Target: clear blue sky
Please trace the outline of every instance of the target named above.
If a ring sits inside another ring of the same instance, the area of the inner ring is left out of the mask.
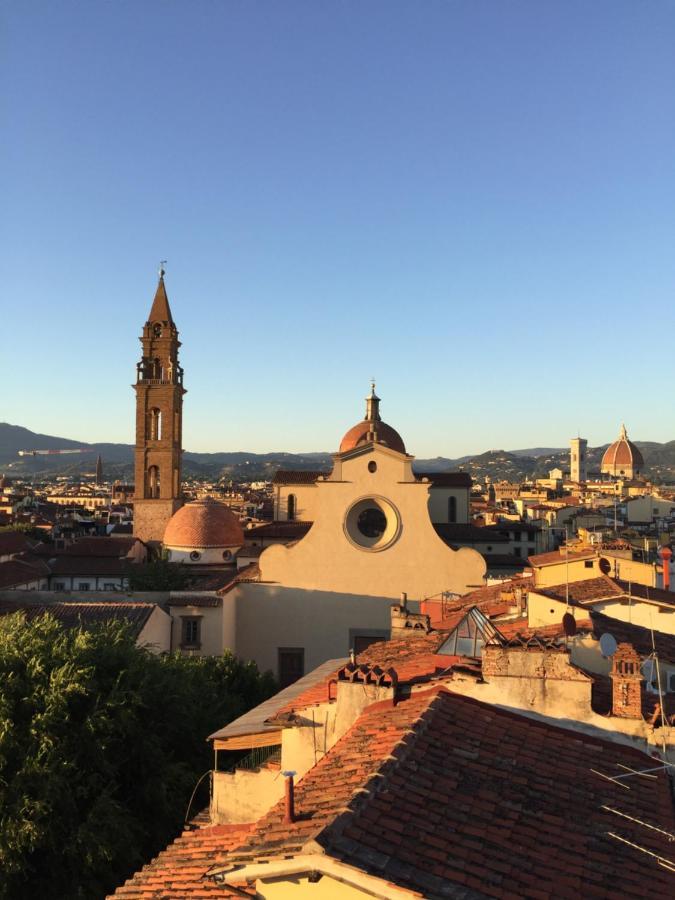
[[[439,0],[308,0],[304,2],[175,0],[5,0],[0,6],[2,45],[0,49],[0,290],[2,297],[2,383],[0,420],[83,440],[133,441],[133,382],[139,335],[154,293],[158,260],[168,259],[166,284],[182,341],[187,387],[183,444],[191,450],[333,450],[346,428],[361,418],[370,375],[376,375],[384,418],[400,430],[410,451],[419,456],[464,454],[498,447],[563,446],[578,429],[593,445],[613,440],[623,419],[636,440],[673,440],[675,289],[675,6],[674,2]]]

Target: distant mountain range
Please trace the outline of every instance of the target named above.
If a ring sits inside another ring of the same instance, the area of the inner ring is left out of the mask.
[[[98,454],[102,456],[105,479],[133,480],[133,444],[99,443],[89,444],[60,437],[36,433],[20,426],[0,422],[0,470],[11,476],[28,478],[93,475]],[[185,451],[183,469],[186,478],[224,479],[236,481],[264,480],[272,478],[276,469],[331,469],[331,453],[294,454],[281,452],[261,454],[242,452],[201,453]],[[545,476],[552,467],[567,469],[569,465],[569,449],[544,447],[509,451],[495,450],[453,459],[442,457],[415,460],[415,468],[419,471],[442,471],[462,469],[478,479],[486,478],[515,480]],[[660,443],[635,441],[644,456],[647,473],[656,480],[675,482],[675,441]],[[19,450],[44,450],[86,449],[92,452],[79,455],[19,456]],[[607,445],[588,449],[589,471],[599,470],[601,457]]]

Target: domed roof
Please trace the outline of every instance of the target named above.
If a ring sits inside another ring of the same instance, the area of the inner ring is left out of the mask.
[[[188,503],[179,509],[171,518],[166,527],[163,542],[165,546],[183,548],[198,549],[240,546],[244,544],[244,535],[242,527],[236,516],[223,504],[209,497]]]
[[[642,454],[635,444],[628,439],[626,428],[622,425],[619,439],[610,445],[605,452],[602,459],[601,468],[610,467],[614,468],[631,467],[638,470],[644,467],[644,460]]]
[[[380,398],[375,394],[375,384],[372,382],[371,393],[366,399],[366,417],[347,431],[340,444],[339,453],[344,453],[358,446],[373,442],[379,443],[401,453],[406,454],[404,442],[396,430],[381,420],[379,413]]]
[[[360,445],[365,444],[373,440],[401,453],[406,453],[404,442],[396,430],[381,420],[376,423],[365,420],[358,423],[347,431],[340,444],[339,452],[344,453]],[[375,423],[377,429],[372,429]]]

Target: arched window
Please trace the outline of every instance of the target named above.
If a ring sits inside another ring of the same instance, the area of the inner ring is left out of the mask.
[[[150,440],[161,440],[161,410],[158,408],[151,408],[149,415],[149,432],[148,436]]]
[[[457,498],[453,496],[448,498],[448,523],[456,523],[457,519]]]
[[[158,499],[160,496],[160,472],[158,466],[151,466],[148,470],[148,496],[152,499]]]
[[[296,496],[293,494],[289,494],[287,500],[287,519],[290,521],[295,519],[296,513]]]

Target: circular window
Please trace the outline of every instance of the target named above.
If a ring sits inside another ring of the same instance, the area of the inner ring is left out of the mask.
[[[193,550],[190,554],[190,559],[193,561],[197,561],[201,558],[201,554],[199,551]]]
[[[360,500],[353,504],[348,511],[344,521],[345,534],[351,543],[364,550],[377,551],[387,548],[398,538],[401,528],[400,517],[395,507],[388,501],[380,497],[368,497]]]
[[[375,473],[377,470],[377,463],[373,460],[371,460],[368,464],[368,471],[371,473]]]
[[[230,550],[225,550],[222,555],[223,559],[223,560],[228,561],[232,558],[232,554]]]

